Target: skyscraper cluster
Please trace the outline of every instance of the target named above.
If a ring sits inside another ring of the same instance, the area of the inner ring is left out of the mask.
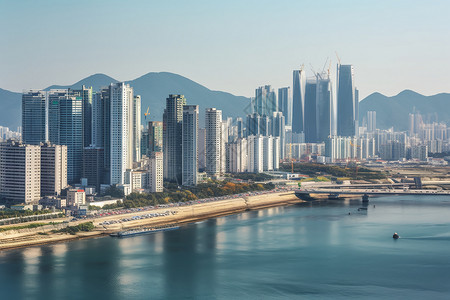
[[[133,162],[140,160],[140,141],[141,137],[140,112],[140,96],[134,96],[133,90],[129,85],[122,83],[116,83],[95,92],[90,88],[83,86],[80,90],[66,89],[43,91],[28,91],[23,93],[22,100],[22,124],[23,132],[22,139],[24,143],[34,145],[47,142],[67,146],[67,179],[69,183],[79,183],[81,178],[91,178],[97,186],[101,184],[123,184],[125,171],[133,167]],[[101,169],[92,170],[87,162],[93,163]]]

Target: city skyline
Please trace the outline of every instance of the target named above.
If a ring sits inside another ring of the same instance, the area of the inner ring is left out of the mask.
[[[49,0],[38,3],[1,3],[1,24],[6,28],[4,41],[7,45],[0,60],[4,67],[0,73],[1,88],[17,92],[32,88],[44,88],[53,84],[66,84],[95,73],[105,73],[123,82],[149,72],[168,71],[186,76],[214,90],[223,90],[236,95],[251,96],[254,87],[269,84],[276,88],[289,85],[291,81],[289,73],[304,63],[309,74],[309,62],[320,71],[327,57],[336,64],[336,52],[341,56],[342,64],[350,63],[356,66],[361,99],[375,91],[392,96],[407,88],[428,95],[444,92],[448,81],[446,55],[450,46],[442,37],[446,34],[445,14],[450,4],[443,1],[436,1],[433,6],[415,1],[384,1],[371,4],[354,1],[335,3],[328,1],[313,2],[303,1],[296,2],[290,1],[260,5],[233,2],[225,4],[197,2],[188,4],[179,2],[169,4],[151,3],[136,3],[126,6],[104,1],[90,3],[82,1],[63,5]],[[101,40],[111,38],[118,34],[122,35],[124,43],[119,47],[105,49]],[[73,41],[80,41],[62,52],[54,45],[61,41],[61,36],[70,36]],[[185,20],[182,25],[163,22],[167,15]],[[167,47],[174,38],[183,42],[183,48]],[[423,75],[430,79],[425,84],[416,73],[418,64]],[[123,12],[120,22],[112,22],[111,16]],[[322,26],[309,26],[318,16],[322,21]],[[253,22],[262,17],[270,18],[273,22]],[[125,57],[123,61],[110,64],[112,58]],[[263,36],[268,36],[274,41],[268,44]],[[40,47],[29,48],[29,43],[37,43]],[[200,47],[207,39],[208,47]],[[124,47],[132,43],[140,47]],[[56,21],[62,26],[52,26]],[[300,14],[302,21],[297,22]]]

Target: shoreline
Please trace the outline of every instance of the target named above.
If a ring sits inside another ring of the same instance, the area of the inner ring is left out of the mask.
[[[247,211],[264,209],[275,207],[286,206],[306,202],[297,198],[293,191],[278,192],[235,198],[221,200],[212,202],[200,203],[187,206],[164,208],[159,208],[152,211],[135,212],[126,214],[109,216],[87,220],[78,221],[71,225],[92,221],[96,229],[90,232],[81,232],[74,235],[62,233],[52,233],[41,228],[36,228],[28,232],[12,234],[0,235],[0,251],[31,247],[64,242],[104,236],[114,232],[148,226],[173,225],[184,225],[205,220],[241,213]],[[159,218],[133,220],[133,221],[108,225],[99,225],[105,221],[117,221],[127,217],[144,215],[150,213],[172,211],[177,213]]]

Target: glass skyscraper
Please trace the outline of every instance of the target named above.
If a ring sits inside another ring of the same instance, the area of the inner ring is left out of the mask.
[[[342,65],[338,64],[337,67],[337,136],[355,136],[356,132],[356,126],[358,126],[358,118],[357,114],[358,108],[357,98],[355,97],[354,74],[354,70],[352,65]]]
[[[317,77],[316,102],[316,130],[317,134],[316,138],[316,142],[322,142],[327,141],[328,137],[332,135],[333,121],[333,104],[332,87],[331,82],[329,78],[325,78]]]
[[[316,99],[317,79],[306,80],[305,88],[304,117],[304,134],[306,143],[315,143],[317,139],[316,121]]]
[[[293,86],[292,97],[293,101],[292,124],[292,133],[300,133],[304,132],[304,114],[305,92],[305,83],[306,79],[304,70],[293,70]]]
[[[290,87],[284,87],[278,89],[278,110],[282,112],[285,118],[285,125],[290,126],[292,126],[292,103],[291,92]]]

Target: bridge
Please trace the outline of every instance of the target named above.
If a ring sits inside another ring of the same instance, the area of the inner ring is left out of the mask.
[[[303,200],[316,200],[310,194],[324,194],[328,195],[328,199],[334,199],[345,198],[344,194],[345,195],[361,195],[364,202],[368,202],[370,196],[402,195],[416,195],[439,196],[450,196],[450,191],[446,190],[430,189],[410,189],[406,187],[402,189],[385,187],[383,188],[379,188],[379,185],[373,185],[372,188],[363,188],[360,186],[352,186],[355,188],[350,188],[347,186],[344,188],[339,188],[339,186],[335,186],[334,188],[326,188],[322,187],[312,188],[306,188],[300,189],[295,191],[295,195],[299,198]],[[363,185],[366,187],[369,185]]]

